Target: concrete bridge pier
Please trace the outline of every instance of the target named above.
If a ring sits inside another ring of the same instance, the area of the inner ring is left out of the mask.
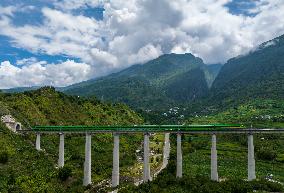
[[[216,140],[216,134],[213,134],[212,137],[211,155],[211,180],[214,181],[218,181],[218,176],[217,155]]]
[[[252,181],[252,180],[256,179],[255,169],[255,165],[254,150],[253,136],[254,135],[250,134],[248,136],[248,181]]]
[[[144,158],[143,162],[144,160],[143,175],[143,182],[146,182],[151,181],[150,171],[149,154],[149,133],[145,133],[144,136]]]
[[[181,135],[179,132],[177,135],[177,164],[176,177],[178,178],[182,178],[182,154],[181,139]]]
[[[115,133],[114,134],[114,139],[113,156],[113,162],[112,179],[112,187],[117,187],[119,184],[119,134]]]
[[[85,151],[85,155],[84,170],[84,174],[83,185],[86,186],[90,184],[91,184],[91,134],[87,133],[86,134]]]
[[[64,165],[64,133],[60,133],[59,136],[60,136],[59,147],[59,156],[58,163],[58,167],[63,167]]]
[[[166,168],[167,164],[168,165],[170,150],[170,144],[169,135],[170,135],[169,133],[165,133],[164,140],[163,155],[163,163],[161,169],[161,170],[165,168]]]
[[[37,133],[36,136],[36,150],[41,150],[40,143],[40,137],[41,137],[40,133]]]

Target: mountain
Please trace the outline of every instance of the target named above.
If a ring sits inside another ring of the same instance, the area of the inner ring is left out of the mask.
[[[123,102],[137,109],[167,108],[169,106],[192,101],[206,96],[212,83],[219,71],[221,66],[220,64],[213,65],[212,67],[205,65],[201,59],[190,54],[167,54],[143,64],[134,65],[126,69],[99,79],[92,80],[70,86],[64,89],[65,93],[73,95],[86,96],[95,96],[103,100],[106,100]]]
[[[198,123],[223,122],[240,123],[249,126],[253,126],[259,128],[263,127],[272,128],[283,128],[284,124],[283,110],[284,104],[284,35],[283,35],[270,41],[263,43],[256,48],[245,55],[231,59],[224,65],[213,83],[208,96],[204,99],[190,105],[189,109],[192,111],[188,113],[188,123]]]
[[[59,89],[68,94],[88,97],[95,96],[103,101],[122,102],[127,104],[137,110],[150,111],[157,111],[157,117],[163,116],[160,113],[177,106],[188,107],[188,112],[181,114],[185,115],[197,111],[202,111],[206,113],[215,111],[219,109],[222,110],[242,104],[246,104],[253,103],[253,100],[257,99],[259,105],[261,100],[276,100],[284,98],[284,35],[264,43],[259,46],[245,55],[239,56],[231,59],[224,65],[219,64],[205,65],[201,59],[190,54],[167,54],[143,64],[137,64],[116,73],[100,78],[83,82]]]
[[[226,101],[230,103],[259,98],[268,99],[284,99],[284,35],[279,37],[262,44],[256,49],[248,53],[248,54],[231,59],[224,65],[213,83],[210,93],[210,100],[213,101],[224,102]]]
[[[34,86],[32,87],[18,87],[7,89],[3,89],[1,90],[5,93],[18,93],[27,91],[36,90],[40,88],[40,86]]]

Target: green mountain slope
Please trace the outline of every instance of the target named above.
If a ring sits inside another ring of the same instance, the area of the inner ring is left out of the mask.
[[[170,120],[176,122],[182,122],[188,118],[195,120],[195,117],[199,117],[205,125],[210,121],[217,122],[230,122],[243,123],[249,126],[283,127],[283,113],[284,83],[284,35],[264,43],[256,49],[243,56],[236,57],[228,61],[221,69],[209,90],[209,94],[204,97],[198,97],[198,100],[192,101],[188,104],[184,103],[182,107],[187,109],[173,116],[169,116],[169,113],[165,110],[153,112],[140,112],[149,120],[156,123],[165,123]],[[173,93],[180,98],[186,96],[187,92],[183,90],[185,88],[176,86],[172,88]],[[206,68],[213,73],[217,74],[218,70],[218,66],[211,65]],[[187,118],[183,120],[179,117],[184,115]],[[163,113],[167,113],[166,117]]]
[[[165,88],[166,95],[170,98],[176,101],[186,102],[195,100],[202,97],[206,95],[209,91],[207,83],[204,77],[204,71],[200,68],[196,68],[194,69],[184,73],[170,81],[168,81],[168,85]]]
[[[39,86],[34,86],[32,87],[19,87],[7,89],[3,89],[2,91],[6,93],[18,93],[27,91],[36,90],[40,88]]]
[[[23,136],[13,134],[1,124],[0,127],[0,143],[1,147],[0,154],[0,192],[6,193],[7,192],[13,192],[17,193],[26,192],[64,192],[64,187],[60,181],[57,177],[58,171],[55,169],[54,164],[52,159],[44,154],[44,152],[39,152],[32,146],[28,140],[23,139]],[[6,161],[2,159],[4,155],[7,155]]]
[[[65,166],[71,169],[71,177],[64,181],[59,180],[57,168],[59,137],[55,135],[42,135],[41,140],[42,153],[34,150],[35,136],[31,134],[21,135],[13,134],[1,125],[0,128],[0,160],[8,154],[8,161],[4,163],[0,163],[0,192],[84,192],[84,187],[82,187],[85,139],[83,135],[65,136]],[[106,104],[94,99],[85,99],[69,96],[56,91],[52,88],[46,87],[35,91],[31,91],[17,94],[0,94],[0,115],[10,113],[14,116],[27,127],[30,125],[98,125],[125,125],[142,124],[142,119],[125,105],[117,104]],[[92,135],[92,180],[95,185],[111,176],[113,139],[111,134]],[[133,135],[130,137],[126,135],[121,137],[121,156],[125,158],[120,160],[122,183],[125,179],[129,180],[132,175],[129,167],[136,163],[136,159],[135,150],[139,148],[142,140],[142,135]],[[92,186],[93,191],[97,191]]]
[[[238,101],[242,101],[248,99],[262,98],[265,99],[284,99],[284,35],[267,42],[263,43],[255,50],[246,55],[231,59],[224,65],[214,82],[211,89],[211,100],[216,101],[227,101],[230,103]]]
[[[195,110],[196,114],[191,112],[188,114],[191,114],[189,119],[191,123],[196,121],[200,123],[217,122],[229,122],[242,123],[247,126],[262,127],[283,127],[284,83],[284,35],[264,43],[256,49],[243,56],[236,57],[230,60],[223,66],[215,80],[210,90],[210,93],[206,99],[201,100],[196,103],[191,105],[190,109]]]
[[[209,86],[210,89],[215,79],[218,75],[223,65],[219,64],[211,64],[207,66],[206,67],[204,70],[205,75],[207,82]]]
[[[134,65],[122,71],[102,78],[73,85],[64,89],[64,93],[75,95],[91,96],[94,95],[104,100],[116,101],[123,102],[137,109],[169,108],[169,106],[192,101],[207,95],[209,86],[211,85],[217,74],[221,65],[215,65],[215,67],[208,68],[201,59],[189,54],[167,54],[141,65]]]
[[[190,124],[197,124],[220,123],[231,123],[242,124],[247,127],[262,128],[284,128],[284,99],[271,100],[273,99],[255,99],[243,103],[238,105],[230,106],[222,110],[222,109],[217,110],[217,112],[211,112],[206,114],[192,115],[188,118],[187,123]]]

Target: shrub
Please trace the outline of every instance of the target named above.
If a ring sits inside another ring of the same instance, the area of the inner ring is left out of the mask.
[[[58,173],[58,177],[61,181],[65,181],[66,180],[71,176],[72,176],[72,170],[69,166],[65,166],[61,168],[60,167]]]
[[[207,148],[208,144],[208,141],[193,141],[191,145],[192,145],[192,148],[198,150],[202,149]]]
[[[156,162],[160,162],[160,158],[158,157],[156,157]]]
[[[282,187],[284,186],[279,183],[275,182],[273,182],[263,179],[259,180],[255,180],[251,182],[252,185],[255,190],[265,190],[271,192],[283,192],[284,188]]]
[[[9,157],[8,152],[4,151],[0,153],[0,163],[4,164],[8,162]]]
[[[256,153],[256,155],[258,159],[271,161],[276,159],[277,155],[275,151],[271,149],[267,148],[263,148],[259,149]]]

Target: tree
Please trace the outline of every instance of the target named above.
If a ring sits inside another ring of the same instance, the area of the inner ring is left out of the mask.
[[[0,153],[0,163],[4,164],[8,162],[9,156],[7,151],[4,151]]]
[[[71,176],[72,176],[72,170],[69,166],[65,166],[61,168],[60,167],[58,173],[58,177],[61,181],[65,181],[66,180]]]

